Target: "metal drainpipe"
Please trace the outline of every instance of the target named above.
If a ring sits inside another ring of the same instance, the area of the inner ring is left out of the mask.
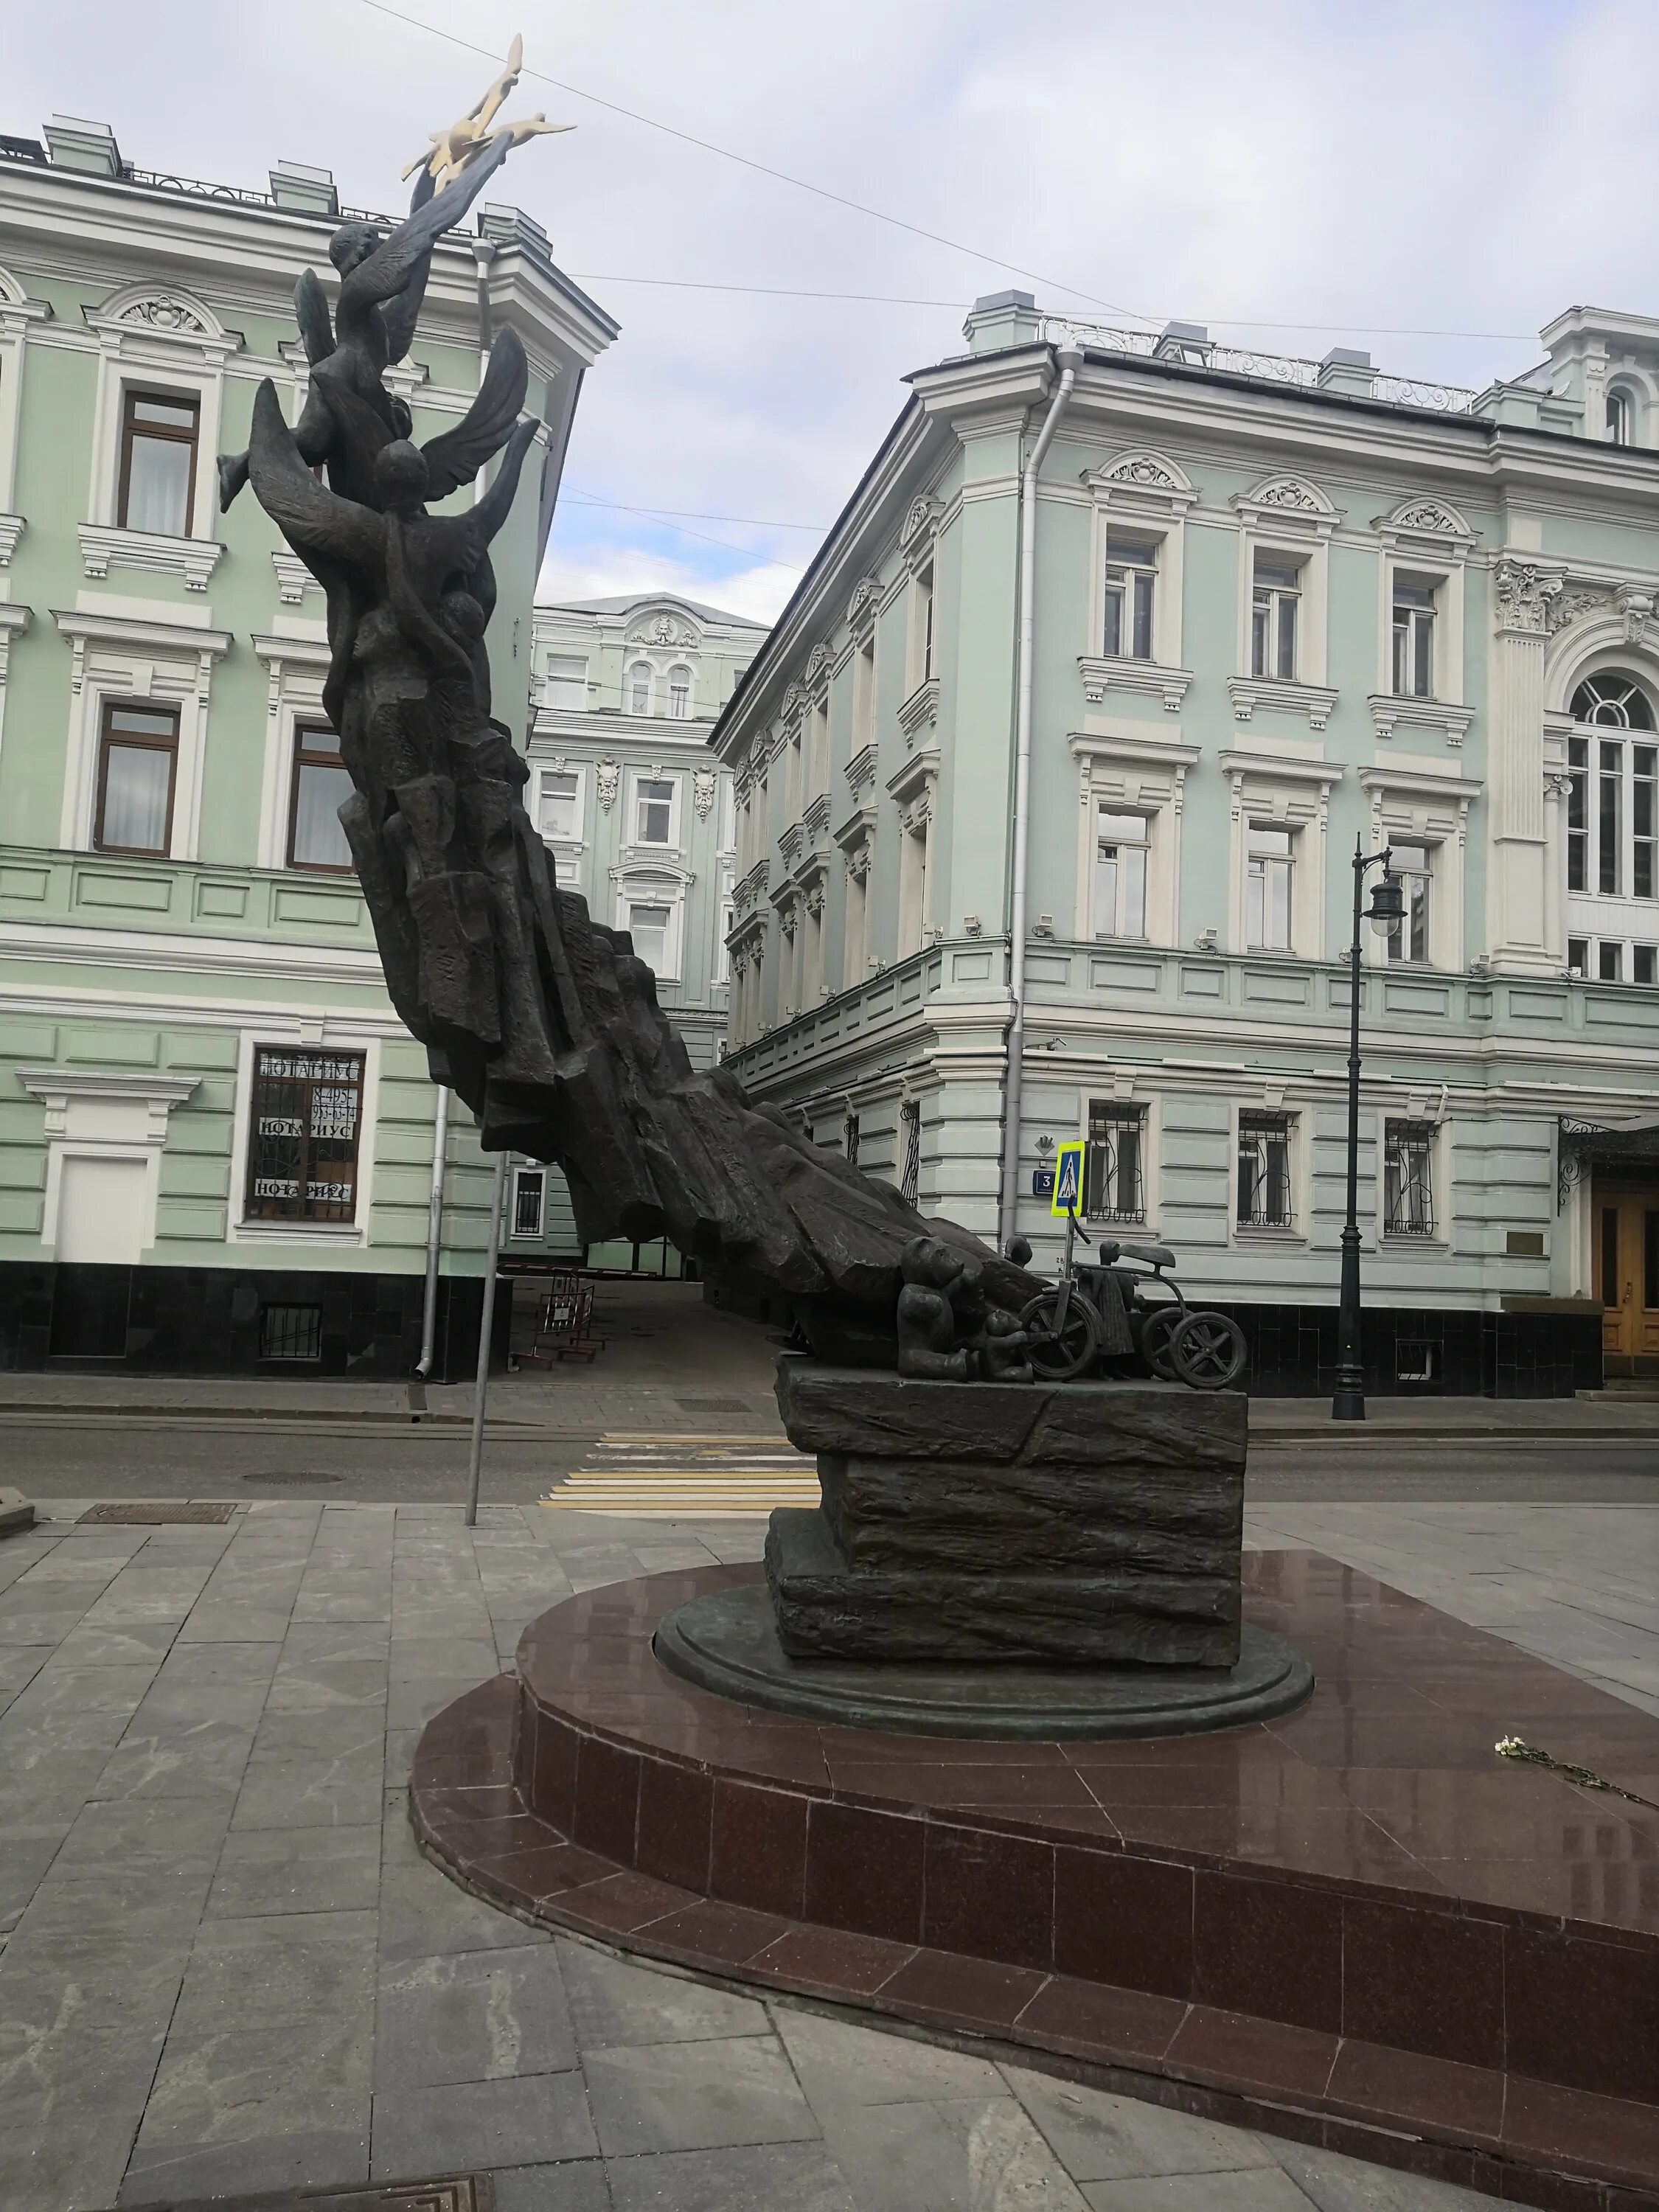
[[[434,1360],[440,1255],[447,1148],[447,1131],[451,1094],[448,1087],[440,1085],[437,1093],[427,1243],[421,1355],[415,1371],[422,1380],[429,1374]]]
[[[1038,473],[1073,391],[1083,356],[1080,348],[1068,343],[1057,348],[1055,358],[1062,374],[1022,477],[1016,750],[1010,914],[1010,986],[1012,1006],[1006,1041],[999,1243],[1004,1247],[1017,1228],[1024,1025],[1032,706],[1036,489]]]

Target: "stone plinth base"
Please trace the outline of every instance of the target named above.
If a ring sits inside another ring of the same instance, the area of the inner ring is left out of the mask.
[[[33,1526],[35,1519],[34,1506],[15,1488],[0,1486],[0,1535],[21,1533]]]
[[[1104,1741],[1186,1735],[1272,1718],[1305,1701],[1314,1686],[1311,1669],[1284,1638],[1246,1625],[1240,1659],[1232,1668],[980,1666],[791,1658],[781,1645],[767,1589],[753,1584],[698,1598],[665,1616],[653,1644],[658,1661],[684,1679],[741,1704],[825,1723],[896,1734],[1009,1741]],[[775,1516],[794,1522],[816,1523],[814,1513]]]
[[[766,1566],[782,1650],[796,1658],[1232,1669],[1241,1658],[1239,1592],[1247,1403],[1239,1393],[1201,1394],[1163,1382],[1009,1385],[916,1381],[784,1358],[776,1392],[790,1441],[817,1456],[823,1510],[774,1515]]]

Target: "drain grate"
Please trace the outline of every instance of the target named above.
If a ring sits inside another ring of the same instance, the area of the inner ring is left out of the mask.
[[[289,1485],[297,1486],[338,1483],[344,1479],[340,1474],[328,1471],[281,1471],[250,1472],[240,1478],[246,1483],[258,1485]]]
[[[744,1399],[731,1396],[687,1396],[676,1398],[675,1402],[682,1411],[690,1413],[726,1414],[748,1413],[750,1409]]]
[[[168,1501],[137,1501],[119,1503],[106,1502],[95,1504],[78,1517],[79,1524],[159,1525],[175,1523],[224,1524],[239,1510],[233,1502]]]
[[[327,2188],[189,2200],[169,2199],[146,2206],[146,2212],[496,2212],[497,2202],[491,2175],[449,2177],[428,2182],[406,2182],[343,2190]]]

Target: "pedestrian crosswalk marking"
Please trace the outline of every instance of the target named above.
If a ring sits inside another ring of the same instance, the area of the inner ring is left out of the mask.
[[[635,1517],[675,1518],[763,1514],[778,1506],[817,1506],[821,1499],[815,1461],[786,1446],[769,1446],[750,1437],[728,1439],[684,1436],[640,1437],[611,1432],[598,1443],[590,1465],[574,1470],[566,1480],[544,1495],[540,1502],[549,1508]]]

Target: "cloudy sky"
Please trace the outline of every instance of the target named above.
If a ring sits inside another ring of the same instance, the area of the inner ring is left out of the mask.
[[[331,167],[349,203],[401,205],[398,173],[430,131],[469,104],[490,70],[454,37],[499,53],[521,28],[530,69],[514,107],[580,125],[515,155],[506,190],[549,230],[557,258],[623,325],[584,390],[543,589],[586,596],[663,583],[756,617],[775,613],[902,400],[902,374],[957,348],[963,310],[976,295],[1020,283],[1053,311],[1097,319],[1189,318],[1232,343],[1307,355],[1357,343],[1392,371],[1476,384],[1532,365],[1540,325],[1572,301],[1659,313],[1659,226],[1652,215],[1659,111],[1650,94],[1653,0],[839,0],[830,8],[785,0],[301,0],[236,8],[216,0],[55,0],[8,23],[0,131],[33,136],[53,111],[107,121],[135,165],[252,186],[283,156]]]

